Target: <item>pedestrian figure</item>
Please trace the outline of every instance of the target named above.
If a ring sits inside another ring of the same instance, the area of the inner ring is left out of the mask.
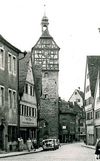
[[[23,150],[23,147],[24,143],[22,137],[18,138],[18,150],[21,151]]]
[[[97,139],[95,151],[95,153],[97,156],[96,160],[97,159],[100,159],[100,139]]]
[[[29,152],[31,151],[32,147],[32,142],[30,138],[28,138],[27,143],[27,148]]]
[[[37,145],[37,140],[35,139],[33,139],[32,142],[34,150],[35,151],[36,151]]]

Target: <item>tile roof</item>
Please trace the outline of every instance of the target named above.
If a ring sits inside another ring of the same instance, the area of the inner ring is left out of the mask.
[[[84,98],[84,93],[82,91],[78,90],[77,90],[82,98]]]
[[[21,50],[20,50],[7,41],[1,34],[0,36],[0,41],[6,45],[13,50],[18,53],[21,53]]]
[[[31,53],[27,53],[25,57],[24,58],[22,54],[20,54],[19,59],[19,94],[22,95],[24,90],[24,86],[26,79],[28,69],[28,65],[31,58]]]
[[[34,74],[35,86],[36,91],[37,99],[38,104],[40,104],[40,99],[42,92],[42,69],[41,65],[34,65],[33,63],[33,70]]]
[[[98,73],[98,69],[100,69],[100,56],[87,56],[87,63],[89,72],[90,84],[91,93],[94,98],[95,89],[97,78]]]

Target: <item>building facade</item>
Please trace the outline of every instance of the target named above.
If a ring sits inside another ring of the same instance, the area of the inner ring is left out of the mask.
[[[75,113],[74,109],[72,105],[71,107],[69,103],[65,101],[60,98],[59,99],[59,136],[60,142],[65,143],[71,142],[75,141],[76,135],[76,111]]]
[[[17,138],[17,100],[17,92],[18,88],[17,75],[17,62],[18,54],[22,52],[21,51],[12,45],[0,35],[0,149],[1,149],[7,150],[9,147],[11,142],[15,141]]]
[[[98,70],[100,66],[100,56],[87,56],[86,64],[85,81],[84,92],[85,96],[84,100],[85,98],[85,104],[86,120],[86,140],[87,144],[93,144],[91,145],[95,144],[95,111],[94,113],[95,109],[97,112],[98,106],[96,108],[95,95],[96,85],[98,74]],[[96,120],[96,125],[97,123],[97,118]],[[94,108],[94,104],[95,102],[95,106]]]
[[[73,93],[69,99],[69,102],[73,104],[73,105],[76,110],[77,114],[76,119],[77,129],[76,130],[77,140],[85,140],[86,136],[85,127],[85,117],[84,102],[84,94],[80,89],[80,88],[76,89],[75,89]]]
[[[94,137],[95,143],[97,139],[100,138],[100,69],[98,69],[98,75],[96,85],[95,94],[94,109]]]
[[[83,108],[83,104],[84,94],[81,90],[80,92],[80,89],[75,89],[75,90],[69,99],[69,102],[73,102],[73,104],[76,103],[81,107]]]
[[[23,59],[19,60],[19,89],[20,107],[20,137],[22,137],[25,143],[28,138],[34,139],[37,139],[37,100],[36,96],[35,81],[32,62],[31,55],[31,53],[27,53],[25,57]]]
[[[59,65],[59,50],[60,50],[53,38],[49,33],[48,27],[49,23],[48,18],[44,15],[41,22],[42,31],[42,35],[41,36],[34,47],[32,49],[32,56],[33,64],[38,65],[40,65],[42,68],[42,93],[40,107],[40,138],[54,137],[58,137],[58,83]],[[54,123],[55,121],[55,125]]]
[[[72,104],[74,103],[68,101],[67,103],[66,101],[61,99],[60,97],[59,99],[59,137],[61,142],[70,142],[84,140],[85,138],[85,127],[84,123],[85,121],[85,117],[84,113],[85,114],[80,106],[76,103]]]

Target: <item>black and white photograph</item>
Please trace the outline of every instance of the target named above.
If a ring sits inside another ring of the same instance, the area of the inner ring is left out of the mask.
[[[3,161],[93,161],[100,160],[100,0],[0,0],[0,160]]]

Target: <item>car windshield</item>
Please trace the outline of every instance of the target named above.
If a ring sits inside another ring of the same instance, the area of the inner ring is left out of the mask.
[[[45,140],[44,143],[54,142],[53,141],[53,140]]]

